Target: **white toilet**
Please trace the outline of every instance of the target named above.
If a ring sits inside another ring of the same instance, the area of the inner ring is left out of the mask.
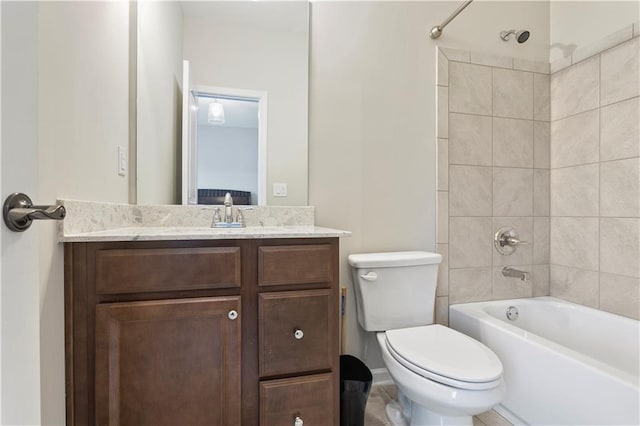
[[[376,331],[384,362],[398,389],[400,410],[388,405],[387,412],[391,420],[399,425],[408,424],[412,426],[435,425],[472,425],[472,416],[488,410],[503,399],[505,391],[500,360],[492,351],[481,343],[457,331],[434,323],[434,313],[438,267],[442,257],[438,254],[414,251],[408,252],[354,254],[347,257],[351,266],[355,290],[358,320],[365,331]]]

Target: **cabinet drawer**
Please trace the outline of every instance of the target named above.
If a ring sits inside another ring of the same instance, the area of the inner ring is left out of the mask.
[[[295,373],[331,369],[333,365],[332,359],[335,331],[333,326],[334,306],[330,290],[301,291],[279,292],[260,294],[259,299],[259,372],[262,377]]]
[[[96,251],[96,290],[98,294],[142,293],[148,292],[241,287],[241,259],[239,247],[206,247],[204,248],[169,248],[147,249],[122,249],[100,250]]]
[[[333,281],[333,250],[331,245],[325,244],[312,245],[272,246],[263,246],[258,248],[258,285],[263,286],[314,283],[329,283]]]
[[[333,378],[331,374],[323,374],[287,379],[263,381],[260,385],[260,426],[293,426],[297,416],[304,422],[304,426],[325,426],[332,425],[334,421],[333,390]]]

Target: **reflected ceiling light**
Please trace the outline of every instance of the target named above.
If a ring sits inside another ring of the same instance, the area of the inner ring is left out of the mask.
[[[216,100],[209,104],[208,109],[208,123],[215,125],[221,125],[225,123],[225,115],[223,105],[219,103],[216,98]]]

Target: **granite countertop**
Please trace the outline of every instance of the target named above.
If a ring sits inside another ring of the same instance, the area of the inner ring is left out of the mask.
[[[246,228],[214,228],[210,227],[215,210],[224,206],[138,205],[71,200],[57,200],[66,207],[67,217],[59,224],[59,242],[92,242],[186,240],[251,239],[276,238],[322,238],[351,236],[351,232],[316,226],[313,206],[252,206],[251,210],[245,212]],[[233,207],[233,217],[237,217],[238,209]]]
[[[203,240],[236,239],[288,238],[316,238],[345,237],[350,236],[351,232],[322,227],[305,225],[306,226],[252,226],[245,228],[180,227],[126,227],[90,232],[66,233],[60,237],[60,242],[98,242],[131,241],[178,240]]]

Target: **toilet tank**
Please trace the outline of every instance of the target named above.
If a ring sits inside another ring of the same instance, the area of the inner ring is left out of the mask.
[[[356,295],[356,304],[358,320],[363,329],[367,331],[380,331],[433,324],[438,268],[442,258],[440,254],[419,251],[401,252],[354,254],[347,256],[352,272],[352,278]]]

